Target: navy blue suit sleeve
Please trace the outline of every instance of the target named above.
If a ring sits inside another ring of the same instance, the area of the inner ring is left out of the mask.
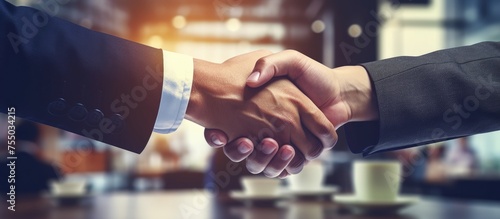
[[[90,30],[52,16],[52,14],[26,7],[17,7],[0,0],[0,77],[1,85],[0,112],[5,113],[9,107],[15,107],[16,116],[62,129],[112,145],[135,152],[141,152],[149,139],[157,114],[161,96],[163,76],[163,62],[162,51],[112,36]]]
[[[400,57],[363,64],[368,72],[373,83],[378,103],[379,113],[379,121],[350,123],[345,126],[348,144],[353,152],[367,155],[379,152],[399,149],[471,135],[499,130],[500,126],[500,42],[485,42],[474,45],[443,50],[417,57]]]

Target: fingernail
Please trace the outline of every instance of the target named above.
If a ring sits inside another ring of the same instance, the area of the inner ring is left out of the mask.
[[[263,153],[268,155],[272,153],[275,149],[275,147],[271,144],[267,143],[263,143],[261,149],[261,150]]]
[[[289,150],[283,150],[280,155],[281,155],[281,159],[284,160],[288,160],[293,156],[293,152]]]
[[[247,170],[251,173],[254,174],[258,174],[262,171],[260,170],[259,169],[259,168],[252,164],[249,164],[249,162],[247,162],[246,165]]]
[[[257,72],[253,72],[247,79],[248,82],[257,82],[260,76],[260,72],[256,71]]]
[[[218,146],[221,146],[225,144],[223,142],[217,135],[213,134],[215,135],[211,135],[211,139],[214,144]]]
[[[266,176],[268,178],[275,178],[276,173],[269,172],[266,168],[263,172],[264,176]]]
[[[240,143],[239,143],[238,147],[238,151],[243,154],[244,154],[248,153],[251,149],[251,147],[249,145],[242,142]]]

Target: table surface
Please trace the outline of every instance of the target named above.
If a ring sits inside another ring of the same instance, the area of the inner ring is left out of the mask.
[[[213,201],[217,198],[227,196],[223,194],[216,195],[200,190],[184,191],[139,193],[117,193],[94,195],[90,197],[82,203],[62,206],[50,197],[26,197],[16,199],[16,212],[9,211],[5,200],[0,202],[0,218],[11,219],[123,219],[131,218],[152,219],[160,218],[165,219],[212,218],[216,219],[233,218],[255,219],[278,218],[292,219],[296,218],[321,219],[339,218],[344,219],[366,219],[373,218],[396,219],[430,219],[434,218],[467,219],[498,219],[500,214],[500,202],[480,202],[461,200],[454,200],[431,198],[423,198],[417,203],[402,210],[396,215],[375,216],[354,214],[340,207],[335,203],[330,201],[301,201],[285,200],[278,203],[274,206],[251,206],[229,202]]]

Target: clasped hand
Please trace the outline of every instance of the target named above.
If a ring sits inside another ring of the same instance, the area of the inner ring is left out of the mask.
[[[223,147],[224,152],[232,161],[239,162],[246,159],[247,170],[255,174],[263,172],[268,177],[283,177],[300,172],[307,161],[318,157],[324,150],[332,148],[337,141],[336,129],[347,122],[366,117],[374,117],[362,111],[372,112],[366,107],[356,107],[362,101],[350,102],[342,95],[350,93],[360,94],[359,84],[354,84],[362,79],[369,82],[366,89],[370,89],[369,80],[356,72],[365,73],[363,67],[356,66],[352,69],[331,69],[295,51],[286,51],[275,54],[265,51],[257,51],[235,57],[221,64],[217,64],[195,60],[194,80],[186,118],[206,127],[205,136],[208,143],[214,147]],[[366,101],[371,100],[372,96],[367,92]],[[354,72],[350,77],[341,77]],[[352,106],[362,110],[352,110]],[[288,78],[278,76],[288,75]]]

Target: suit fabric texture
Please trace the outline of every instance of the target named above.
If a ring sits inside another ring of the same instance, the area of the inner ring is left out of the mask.
[[[15,107],[16,116],[62,129],[131,151],[139,153],[143,150],[153,129],[160,102],[163,77],[163,59],[161,50],[90,30],[55,17],[51,13],[27,7],[17,7],[0,0],[0,43],[1,89],[0,112],[7,113],[8,108]]]
[[[362,122],[350,123],[345,126],[348,144],[353,152],[367,155],[379,152],[399,149],[482,133],[500,130],[500,42],[485,42],[474,45],[443,50],[417,57],[399,57],[363,64],[371,79],[377,97],[379,116],[379,122]]]

